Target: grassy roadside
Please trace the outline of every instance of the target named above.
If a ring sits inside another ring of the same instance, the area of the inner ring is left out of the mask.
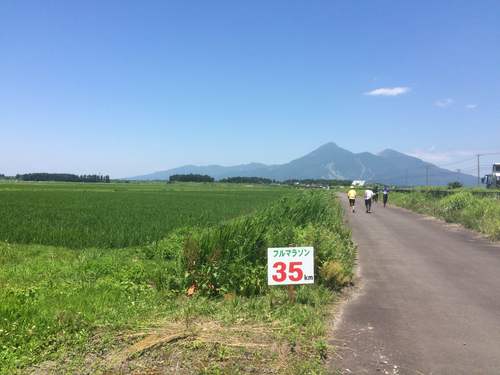
[[[285,198],[262,210],[214,226],[178,229],[159,242],[135,248],[74,250],[60,247],[0,243],[0,373],[37,372],[103,373],[107,371],[140,372],[219,373],[246,373],[265,370],[269,373],[323,373],[323,360],[329,355],[326,340],[326,319],[329,305],[336,296],[332,293],[351,281],[355,253],[348,230],[344,227],[341,208],[332,195],[325,192],[305,192]],[[291,243],[315,246],[317,285],[297,288],[297,302],[290,304],[285,290],[266,286],[264,250],[269,246],[283,246]],[[186,290],[193,286],[196,291],[192,297],[186,297]]]
[[[449,222],[455,223],[459,223],[470,229],[486,234],[492,240],[500,240],[500,200],[484,197],[477,197],[467,191],[461,191],[456,193],[442,198],[438,198],[422,192],[402,193],[390,193],[390,203],[421,213],[437,217]]]

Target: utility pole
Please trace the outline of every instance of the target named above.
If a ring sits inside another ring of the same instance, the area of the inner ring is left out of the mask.
[[[426,166],[426,186],[429,186],[429,166]]]
[[[461,174],[461,169],[457,169],[456,172],[457,170],[457,181],[461,183],[460,172]]]
[[[408,187],[408,169],[406,169],[405,178],[405,186]]]
[[[480,156],[482,155],[478,154],[477,155],[477,185],[480,186]]]

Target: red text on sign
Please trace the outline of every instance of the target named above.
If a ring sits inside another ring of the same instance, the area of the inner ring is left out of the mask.
[[[300,281],[303,277],[302,262],[289,262],[288,273],[288,277],[291,281],[296,282]],[[272,267],[276,270],[276,274],[272,275],[272,279],[276,282],[282,282],[286,280],[287,276],[287,266],[285,262],[275,262]]]

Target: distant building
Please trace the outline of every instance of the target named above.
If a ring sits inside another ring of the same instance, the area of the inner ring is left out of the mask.
[[[352,186],[364,186],[365,184],[365,180],[356,180],[352,181]]]

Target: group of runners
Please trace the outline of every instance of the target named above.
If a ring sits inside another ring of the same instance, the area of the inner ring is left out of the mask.
[[[378,187],[374,187],[374,189],[367,188],[364,192],[364,196],[366,211],[366,213],[371,213],[372,203],[373,201],[376,202],[378,201],[379,192],[378,191]],[[355,204],[357,193],[353,186],[351,186],[347,194],[348,195],[349,203],[353,213],[355,212]],[[382,193],[383,195],[383,207],[385,208],[388,200],[389,190],[387,186],[384,186]]]

